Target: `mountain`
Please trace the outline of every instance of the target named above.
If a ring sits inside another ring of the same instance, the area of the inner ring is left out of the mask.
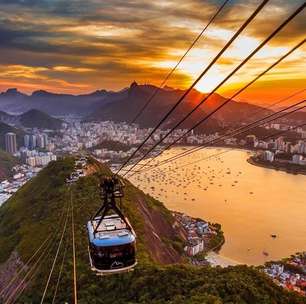
[[[229,267],[224,269],[207,266],[198,267],[187,264],[181,255],[183,246],[182,237],[173,228],[174,220],[171,214],[162,203],[145,194],[126,180],[125,195],[123,202],[123,209],[137,233],[137,252],[138,264],[134,271],[119,275],[98,277],[91,272],[88,259],[86,223],[100,205],[98,177],[112,174],[107,168],[90,159],[89,168],[96,173],[82,179],[70,188],[65,185],[65,179],[73,169],[74,163],[72,159],[67,158],[51,163],[34,178],[20,189],[13,197],[0,207],[0,290],[9,282],[16,271],[21,268],[39,246],[45,242],[41,250],[43,259],[39,260],[40,252],[27,264],[30,271],[35,263],[36,266],[24,282],[25,272],[15,278],[8,292],[2,293],[2,298],[6,299],[17,286],[25,289],[17,303],[40,303],[41,298],[56,252],[66,214],[68,215],[68,229],[64,236],[63,243],[46,295],[45,302],[51,304],[60,269],[62,274],[57,292],[56,303],[73,303],[73,282],[71,220],[69,206],[73,205],[76,257],[77,290],[79,303],[119,303],[181,304],[228,303],[267,303],[290,304],[306,303],[303,299],[294,293],[290,293],[275,284],[264,274],[252,267],[242,266]],[[12,302],[17,299],[13,294]]]
[[[0,149],[0,181],[9,177],[10,175],[11,177],[11,170],[17,163],[18,165],[18,160],[14,157],[4,151]]]
[[[15,115],[11,115],[3,111],[0,111],[0,121],[5,123],[8,124],[15,124],[16,120],[16,116]]]
[[[109,120],[130,122],[151,97],[158,88],[150,85],[139,85],[134,82],[128,90],[128,94],[124,98],[102,106],[86,118],[85,121],[92,121]],[[165,113],[170,109],[186,91],[166,87],[162,89],[158,89],[158,92],[147,108],[144,111],[137,121],[142,127],[151,127],[157,124]],[[216,129],[228,124],[233,124],[240,120],[248,121],[250,116],[264,109],[263,108],[247,103],[231,101],[201,126],[200,130],[205,132],[206,129]],[[196,90],[192,90],[181,104],[175,110],[163,126],[165,128],[173,127],[174,123],[181,119],[197,105],[206,95]],[[227,99],[217,94],[213,94],[209,99],[182,124],[182,128],[190,127],[225,101]],[[271,113],[271,111],[267,110],[260,115]]]
[[[29,128],[52,129],[55,130],[60,129],[63,122],[62,120],[54,118],[47,114],[41,111],[34,109],[33,109],[24,113],[19,116],[19,120],[22,126]]]
[[[69,115],[73,114],[78,115],[86,115],[92,112],[96,108],[111,101],[123,95],[122,92],[115,93],[103,90],[99,90],[89,94],[78,95],[64,94],[57,94],[41,90],[35,91],[30,95],[23,94],[16,89],[9,89],[5,92],[0,93],[0,110],[7,112],[19,114],[30,110],[35,109],[48,113],[50,115]]]
[[[138,124],[143,127],[151,127],[156,125],[162,117],[178,100],[186,91],[169,87],[165,87],[160,89],[152,85],[140,85],[134,82],[129,87],[116,92],[103,90],[98,90],[89,94],[78,95],[64,94],[57,94],[41,90],[36,91],[29,95],[24,94],[15,89],[10,89],[0,94],[0,110],[8,112],[21,113],[34,109],[41,111],[53,116],[66,115],[75,115],[82,116],[84,121],[102,121],[109,120],[131,122],[135,116],[151,97],[155,95],[148,107],[143,112],[137,121]],[[218,130],[229,125],[234,125],[243,121],[247,123],[255,119],[272,113],[274,111],[246,102],[241,102],[231,101],[197,129],[202,132]],[[208,94],[205,94],[193,89],[171,115],[164,124],[162,128],[167,128],[171,127],[195,107]],[[182,125],[183,128],[190,127],[221,104],[226,101],[225,97],[215,93],[196,111]],[[294,116],[290,119],[294,122]],[[154,93],[158,90],[157,94]]]
[[[13,127],[0,121],[0,147],[1,149],[5,149],[5,134],[9,132],[12,132],[16,134],[17,141],[17,145],[20,146],[22,146],[23,145],[25,132],[22,130],[18,128]]]
[[[293,113],[289,115],[288,115],[287,119],[295,120],[296,124],[301,123],[306,123],[306,112],[304,111],[299,111],[294,113]]]
[[[6,123],[18,128],[29,128],[50,129],[55,130],[60,129],[63,122],[62,120],[53,117],[39,110],[35,109],[32,109],[20,115],[12,115],[7,113],[3,111],[0,111],[0,122]]]

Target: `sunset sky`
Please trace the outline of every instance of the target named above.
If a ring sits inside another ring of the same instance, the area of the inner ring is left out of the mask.
[[[134,79],[139,83],[159,84],[202,29],[223,1],[217,0],[163,0],[147,1],[125,0],[0,0],[0,91],[15,87],[24,92],[30,93],[35,90],[42,89],[54,92],[61,92],[77,94],[90,92],[98,89],[117,90],[128,86]],[[240,1],[230,0],[216,20],[208,29],[166,85],[178,88],[186,88],[200,73],[261,1]],[[261,12],[198,85],[197,89],[208,93],[244,58],[287,17],[305,1],[301,0],[271,0]],[[263,103],[271,101],[306,87],[306,44],[281,64],[245,93],[239,99]],[[232,93],[267,67],[305,37],[306,21],[305,9],[295,19],[218,92],[224,95]]]

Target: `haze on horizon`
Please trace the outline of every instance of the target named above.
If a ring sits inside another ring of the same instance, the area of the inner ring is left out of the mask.
[[[79,94],[93,91],[99,89],[118,90],[128,86],[133,81],[158,85],[202,29],[223,1],[215,0],[206,1],[200,0],[158,0],[150,3],[146,1],[122,0],[103,1],[93,0],[86,1],[86,6],[82,0],[0,0],[0,92],[13,87],[27,93],[40,89],[53,92]],[[166,85],[184,89],[194,80],[255,8],[260,2],[256,0],[246,1],[231,0],[226,6],[221,14],[207,30]],[[209,92],[277,26],[299,6],[304,2],[300,0],[271,0],[268,4],[196,87],[200,91]],[[241,95],[240,100],[263,103],[280,98],[305,87],[306,82],[305,69],[306,47],[304,45],[261,80]],[[263,70],[305,37],[306,17],[305,9],[261,51],[229,82],[218,93],[225,95],[233,92],[246,82]]]

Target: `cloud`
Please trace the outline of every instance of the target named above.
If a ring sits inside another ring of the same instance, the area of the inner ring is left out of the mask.
[[[29,83],[30,79],[38,86],[44,83],[60,85],[59,88],[82,89],[87,90],[105,87],[116,89],[126,86],[135,79],[140,82],[150,82],[158,84],[189,46],[223,1],[183,0],[158,0],[154,1],[116,0],[109,1],[91,0],[86,1],[80,0],[0,0],[0,40],[1,50],[0,63],[1,67],[0,83],[23,82],[25,87],[34,87]],[[236,1],[229,1],[222,12],[199,41],[193,51],[189,54],[168,84],[177,87],[185,87],[195,78],[258,5],[256,1]],[[214,71],[218,71],[218,77],[223,75],[240,61],[257,44],[269,34],[275,26],[302,2],[297,0],[287,1],[274,0],[271,5],[269,4],[230,49],[220,60]],[[260,69],[260,60],[267,62],[276,57],[279,48],[302,38],[306,19],[301,15],[274,41],[262,57],[254,61],[251,66],[253,71]],[[23,76],[21,71],[26,71]]]

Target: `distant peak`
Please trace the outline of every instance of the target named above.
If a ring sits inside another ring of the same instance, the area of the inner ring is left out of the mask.
[[[31,109],[25,112],[24,114],[27,113],[45,113],[37,109],[32,108],[34,109]]]
[[[137,87],[138,85],[136,81],[133,81],[130,86],[131,89]]]
[[[97,90],[89,94],[90,95],[103,95],[108,92],[104,89],[100,89],[102,90]]]
[[[170,91],[174,91],[175,89],[169,86],[166,85],[162,88],[165,90]]]
[[[19,93],[18,89],[16,88],[10,88],[8,89],[7,89],[6,93],[11,93],[16,94],[14,93]]]
[[[39,90],[32,92],[32,95],[30,96],[38,96],[49,95],[50,93],[44,90]]]
[[[12,96],[22,96],[26,94],[24,94],[17,90],[19,89],[15,88],[10,88],[8,89],[4,92],[1,93],[1,95]]]

